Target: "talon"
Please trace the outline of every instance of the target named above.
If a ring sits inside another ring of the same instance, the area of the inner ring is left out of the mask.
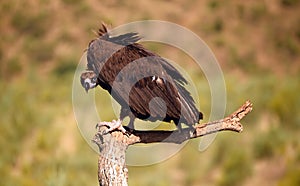
[[[124,133],[127,137],[130,137],[131,133],[127,131]]]
[[[112,122],[100,122],[96,124],[96,128],[98,128],[102,126],[106,126],[109,128],[103,133],[106,134],[115,130],[119,130],[120,131],[127,136],[131,135],[129,134],[131,133],[128,133],[126,129],[123,127],[122,122],[119,118],[118,120],[112,120]]]
[[[103,121],[105,122],[100,122],[96,124],[96,129],[102,127],[100,126],[105,126],[110,127],[110,125],[111,127],[110,122],[107,122]]]
[[[133,129],[128,127],[129,126],[123,126],[123,127],[126,132],[124,134],[128,137],[131,135],[134,130]]]

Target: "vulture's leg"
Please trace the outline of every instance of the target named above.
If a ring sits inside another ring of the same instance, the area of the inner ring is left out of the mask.
[[[173,121],[175,124],[177,128],[179,133],[183,132],[182,131],[182,127],[180,122],[178,121],[180,120],[173,120]]]
[[[130,131],[133,131],[134,129],[134,124],[135,116],[133,114],[129,114],[129,119],[130,119],[128,124],[127,127],[127,129],[128,127]]]

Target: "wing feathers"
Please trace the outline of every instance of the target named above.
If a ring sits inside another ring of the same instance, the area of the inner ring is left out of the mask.
[[[137,33],[129,33],[113,37],[108,36],[106,25],[103,25],[98,31],[99,38],[91,42],[88,49],[88,69],[93,71],[99,75],[100,86],[109,91],[116,101],[120,103],[122,107],[128,106],[136,117],[143,119],[171,121],[171,120],[184,122],[189,125],[193,125],[199,121],[199,112],[196,107],[193,99],[188,91],[182,86],[187,83],[183,76],[170,64],[164,59],[152,52],[147,50],[141,45],[136,43],[140,38]],[[117,86],[114,85],[117,81]]]

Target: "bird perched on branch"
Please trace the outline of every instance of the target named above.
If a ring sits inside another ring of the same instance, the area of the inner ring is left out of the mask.
[[[127,127],[134,130],[134,120],[137,118],[143,120],[154,121],[158,120],[168,122],[173,121],[180,131],[182,127],[181,124],[185,124],[191,128],[203,118],[202,113],[196,108],[194,100],[184,86],[187,82],[185,78],[173,66],[160,56],[144,48],[141,44],[137,43],[140,39],[138,33],[128,33],[117,36],[111,36],[108,31],[106,26],[102,23],[102,27],[98,31],[98,38],[90,42],[87,51],[87,70],[81,74],[81,83],[86,91],[99,86],[108,91],[111,95],[121,106],[120,117],[112,122],[101,122],[97,125],[104,125],[109,126],[108,132],[112,131],[116,129],[120,130],[124,133],[129,132],[123,127],[122,122],[125,117],[129,116],[130,120]]]

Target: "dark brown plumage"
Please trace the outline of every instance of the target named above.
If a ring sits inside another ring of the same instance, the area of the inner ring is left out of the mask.
[[[108,33],[106,26],[102,25],[98,32],[98,39],[91,41],[87,50],[87,72],[82,73],[81,78],[81,84],[87,91],[99,85],[110,93],[113,97],[121,106],[120,120],[122,120],[129,115],[130,119],[129,127],[133,129],[133,123],[135,118],[153,121],[160,120],[168,122],[173,121],[181,130],[181,123],[192,126],[200,121],[203,117],[196,107],[193,99],[188,91],[183,87],[187,82],[183,76],[170,64],[165,60],[156,54],[146,49],[140,44],[136,43],[140,38],[137,33],[128,33],[123,35],[111,37]]]

